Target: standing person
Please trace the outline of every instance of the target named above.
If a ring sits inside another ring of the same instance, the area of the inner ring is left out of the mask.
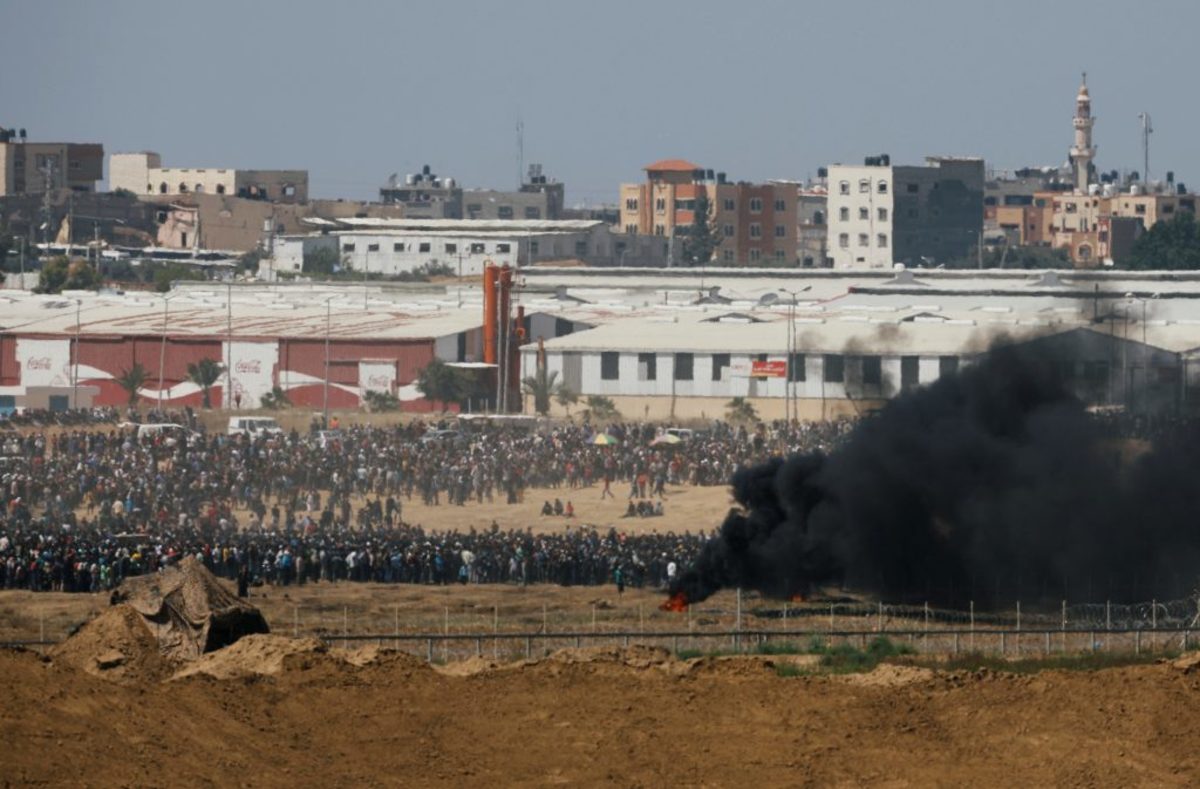
[[[622,597],[625,587],[625,582],[623,569],[621,565],[617,564],[614,570],[614,581],[617,587],[618,595]]]
[[[606,470],[604,474],[604,485],[602,490],[601,499],[602,501],[605,497],[612,498],[616,498],[611,489],[612,478],[611,473]]]
[[[249,575],[249,571],[248,564],[243,562],[238,572],[237,579],[237,597],[244,598],[248,597]]]

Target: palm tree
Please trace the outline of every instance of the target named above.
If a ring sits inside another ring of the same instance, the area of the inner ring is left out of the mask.
[[[539,366],[533,376],[528,376],[522,380],[522,388],[525,394],[530,395],[534,398],[534,408],[537,413],[544,416],[549,413],[552,398],[558,395],[562,388],[561,384],[557,381],[558,371],[548,372],[544,366]]]
[[[220,378],[224,372],[224,367],[217,362],[209,358],[203,358],[197,364],[187,364],[187,373],[188,379],[200,387],[202,394],[202,407],[206,409],[211,408],[210,392],[212,387]]]
[[[614,421],[620,419],[620,413],[612,400],[605,396],[597,396],[593,395],[586,398],[586,402],[587,408],[585,414],[585,419],[589,420],[594,419],[599,422]]]
[[[131,368],[122,371],[120,375],[114,379],[128,394],[128,404],[131,408],[136,405],[139,397],[139,391],[147,379],[147,373],[141,363],[135,362]]]
[[[568,417],[570,416],[570,407],[579,402],[579,395],[564,384],[560,384],[555,397],[557,403],[565,410]]]
[[[758,421],[758,415],[754,406],[749,400],[744,397],[739,396],[733,398],[726,404],[728,421],[735,423],[752,423]]]

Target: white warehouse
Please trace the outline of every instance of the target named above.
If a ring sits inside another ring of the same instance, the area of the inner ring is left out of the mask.
[[[798,317],[795,323],[795,350],[788,360],[788,314],[756,311],[752,317],[738,313],[716,315],[683,311],[669,316],[634,317],[544,341],[547,370],[557,373],[564,386],[583,395],[607,395],[625,416],[659,418],[714,418],[722,416],[730,397],[751,397],[763,418],[784,418],[789,412],[796,418],[812,420],[861,413],[874,408],[903,390],[932,382],[985,350],[992,334],[970,320],[938,319],[875,321],[864,316]],[[535,374],[537,363],[537,346],[522,347],[522,377]],[[775,362],[781,377],[754,377],[754,362]],[[1045,332],[1045,328],[1008,326],[1006,334],[1013,339]]]
[[[614,235],[606,223],[590,220],[488,220],[359,218],[338,220],[303,220],[323,231],[319,234],[286,236],[275,239],[275,271],[301,272],[305,254],[320,248],[335,250],[344,266],[354,271],[394,276],[436,266],[447,266],[458,276],[481,276],[486,261],[516,267],[547,261],[580,260],[597,266],[622,263],[663,263],[667,250],[661,238]]]

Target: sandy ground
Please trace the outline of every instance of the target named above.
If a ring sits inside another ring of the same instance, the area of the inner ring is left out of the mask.
[[[612,489],[615,498],[601,498],[602,485],[576,489],[529,488],[520,504],[508,505],[501,499],[488,503],[470,502],[459,507],[446,504],[426,506],[415,496],[412,501],[402,500],[402,516],[405,521],[434,530],[460,530],[488,528],[494,519],[503,528],[532,528],[535,533],[561,533],[584,525],[606,530],[610,527],[629,533],[710,532],[719,526],[733,502],[729,488],[725,486],[698,487],[688,486],[668,486],[664,503],[664,516],[648,518],[623,518],[628,504],[628,486],[615,482]],[[544,501],[553,502],[555,498],[572,502],[576,515],[573,519],[540,515]],[[354,507],[360,506],[363,499],[355,498]]]
[[[211,655],[176,680],[127,672],[119,681],[30,653],[0,652],[0,784],[91,786],[545,786],[568,784],[590,786],[1193,786],[1200,782],[1200,721],[1192,714],[1200,694],[1200,675],[1170,664],[1081,672],[1047,672],[1027,677],[989,672],[938,672],[886,665],[863,677],[780,676],[769,658],[702,659],[683,662],[649,649],[564,651],[547,659],[494,666],[483,660],[434,668],[414,658],[371,650],[343,654],[314,643],[265,635]]]

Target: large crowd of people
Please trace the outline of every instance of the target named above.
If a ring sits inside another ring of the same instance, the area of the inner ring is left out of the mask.
[[[561,534],[535,535],[520,519],[482,531],[434,532],[405,517],[406,505],[416,499],[427,505],[463,506],[470,502],[521,503],[529,487],[550,489],[564,497],[628,497],[630,514],[660,515],[667,485],[725,485],[736,470],[777,453],[831,448],[849,431],[849,422],[741,427],[719,422],[678,441],[651,424],[612,424],[602,429],[570,425],[530,431],[506,427],[453,430],[417,422],[406,425],[258,436],[162,432],[140,437],[132,425],[7,433],[0,469],[0,587],[93,592],[112,588],[127,576],[150,572],[192,554],[220,574],[268,583],[297,583],[341,580],[420,583],[486,582],[596,584],[622,579],[622,583],[662,585],[692,558],[708,536],[702,532],[634,534],[615,524],[578,524],[568,518]],[[192,414],[151,414],[153,418],[199,427]],[[612,441],[597,443],[601,431]]]

